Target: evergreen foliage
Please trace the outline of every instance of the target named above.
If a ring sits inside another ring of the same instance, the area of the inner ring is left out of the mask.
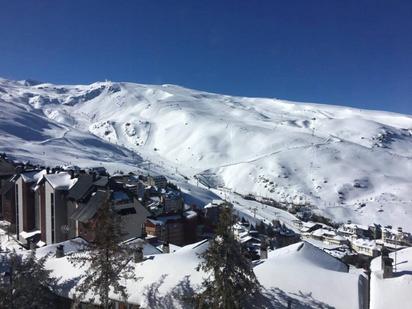
[[[14,249],[11,253],[6,253],[1,261],[0,266],[1,277],[0,280],[0,308],[22,309],[29,308],[53,308],[54,298],[51,290],[56,289],[56,280],[50,277],[51,270],[46,270],[44,266],[47,256],[37,259],[33,250],[28,256],[18,255]]]
[[[236,239],[232,230],[233,220],[232,209],[228,206],[222,208],[216,232],[215,238],[210,241],[208,249],[201,255],[203,259],[199,266],[203,271],[210,275],[202,282],[203,292],[197,298],[198,308],[222,308],[227,309],[238,308],[242,308],[245,300],[248,296],[252,297],[260,291],[260,284],[256,278],[250,261],[245,256],[240,244]]]
[[[88,243],[83,250],[69,257],[70,262],[76,265],[84,266],[85,271],[81,282],[76,289],[78,301],[91,302],[96,301],[95,295],[104,308],[109,308],[110,304],[109,292],[111,291],[125,299],[127,298],[126,287],[120,283],[122,279],[131,279],[135,278],[134,269],[129,263],[131,259],[131,255],[128,249],[120,244],[122,233],[120,223],[120,216],[115,213],[112,209],[110,199],[109,192],[107,198],[99,210],[96,216],[95,238],[94,242]]]
[[[271,238],[273,238],[275,235],[275,231],[272,224],[269,224],[266,231],[267,232],[267,236]]]
[[[256,229],[260,235],[261,234],[266,235],[267,231],[266,226],[262,221],[260,223],[256,224]]]

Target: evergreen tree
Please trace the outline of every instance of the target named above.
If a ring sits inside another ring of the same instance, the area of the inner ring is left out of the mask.
[[[236,239],[232,230],[233,220],[231,207],[227,206],[222,208],[216,232],[215,238],[209,242],[209,247],[201,256],[203,259],[199,266],[209,277],[204,280],[202,284],[204,290],[197,298],[199,308],[221,308],[225,309],[242,308],[242,304],[248,295],[252,296],[260,291],[260,285],[255,276],[251,263],[245,256],[240,244]]]
[[[106,200],[101,206],[97,214],[95,232],[95,240],[87,244],[83,250],[69,257],[69,260],[75,265],[79,265],[85,269],[83,279],[76,289],[77,297],[81,300],[93,302],[95,298],[94,296],[89,299],[84,299],[89,292],[98,297],[100,302],[104,308],[109,308],[110,304],[109,293],[111,291],[125,299],[127,298],[126,287],[120,283],[122,279],[134,279],[134,268],[128,263],[131,259],[130,251],[124,246],[120,244],[122,233],[120,223],[120,216],[112,210],[109,192]]]
[[[33,250],[28,256],[18,255],[14,249],[11,253],[6,253],[3,258],[0,264],[0,268],[2,273],[2,278],[0,278],[0,308],[23,308],[49,308],[53,307],[53,302],[54,298],[51,292],[56,286],[56,280],[50,277],[50,270],[46,270],[44,266],[47,256],[37,259]]]
[[[267,228],[267,235],[268,237],[273,238],[275,236],[275,232],[272,224],[269,224]]]
[[[260,235],[261,234],[266,235],[266,225],[262,222],[264,221],[260,221],[260,223],[256,224],[256,228]]]

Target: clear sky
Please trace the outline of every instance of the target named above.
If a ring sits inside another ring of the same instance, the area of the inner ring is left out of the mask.
[[[44,1],[0,0],[0,77],[14,79],[33,79],[57,83],[89,83],[100,80],[127,81],[158,84],[169,83],[202,90],[235,95],[271,97],[300,101],[347,105],[363,108],[387,110],[412,114],[412,1],[388,0],[379,1],[323,0],[280,1],[240,0],[235,1],[179,0],[172,1],[140,0],[120,1],[62,0]]]

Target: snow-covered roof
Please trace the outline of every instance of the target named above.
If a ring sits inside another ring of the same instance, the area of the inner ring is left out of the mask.
[[[163,252],[154,246],[146,242],[144,242],[143,247],[143,252],[144,256],[149,256],[153,255],[160,254]],[[135,239],[127,240],[122,243],[125,245],[131,248],[136,248],[141,239],[137,238]]]
[[[192,219],[197,217],[197,213],[196,212],[192,210],[187,210],[189,211],[185,211],[183,214],[183,216],[187,219]]]
[[[351,243],[356,245],[360,247],[363,247],[373,249],[377,249],[376,242],[375,240],[363,239],[364,238],[359,238],[351,241]]]
[[[347,272],[348,268],[344,263],[326,253],[322,250],[306,242],[301,242],[270,252],[267,260],[255,267],[255,272],[261,284],[267,289],[277,289],[290,296],[297,295],[303,296],[301,300],[303,304],[307,302],[308,307],[324,307],[319,304],[323,303],[330,306],[343,309],[350,308],[359,308],[359,304],[360,300],[363,296],[359,288],[359,275]]]
[[[27,232],[23,231],[18,234],[23,238],[27,240],[27,239],[32,237],[36,235],[41,233],[41,231],[37,230],[33,230],[35,231]]]
[[[21,174],[20,175],[25,183],[36,182],[40,179],[43,178],[41,177],[47,173],[47,171],[45,170],[40,170],[42,171],[37,170],[35,171],[33,171],[25,172]]]
[[[60,172],[62,173],[52,174],[48,174],[44,175],[44,177],[50,184],[54,189],[64,190],[68,190],[76,183],[77,179],[78,178],[71,178],[70,174],[66,172]]]
[[[377,257],[371,261],[371,271],[370,298],[371,298],[370,305],[370,309],[402,308],[410,308],[411,301],[412,281],[412,247],[400,250],[396,254],[396,273],[394,270],[394,275],[392,278],[382,279],[381,262],[381,257]],[[389,257],[395,260],[395,253],[391,253]]]
[[[168,254],[158,254],[154,255],[140,263],[130,262],[140,280],[127,280],[121,283],[126,284],[129,303],[138,304],[143,308],[152,308],[155,304],[151,292],[156,288],[156,297],[162,298],[163,296],[172,295],[172,292],[186,282],[194,287],[201,283],[203,273],[196,270],[200,260],[199,255],[206,250],[208,245],[207,241],[202,241],[197,243],[185,246],[175,252]],[[59,292],[64,296],[73,297],[75,288],[80,276],[84,271],[80,266],[74,265],[69,262],[67,256],[61,258],[57,258],[52,255],[50,259],[46,262],[46,268],[52,270],[52,275],[59,279],[60,284],[69,280],[73,280],[73,285],[63,285],[64,289]],[[56,248],[57,245],[48,246],[37,250],[38,256],[43,256],[49,252],[53,252]],[[123,301],[122,296],[111,294],[111,298],[116,300]],[[170,304],[170,308],[178,307],[178,303]]]
[[[333,237],[337,236],[335,232],[332,230],[320,228],[321,229],[318,229],[313,232],[312,233],[313,236],[321,237],[324,236],[329,237]]]
[[[63,245],[63,248],[64,254],[68,254],[81,251],[87,243],[87,241],[82,238],[78,237],[70,240],[65,241],[60,243],[52,244],[45,246],[36,250],[36,256],[41,257],[42,257],[48,254],[53,254],[56,252],[57,246],[62,245]]]
[[[348,273],[346,265],[322,251],[307,243],[299,243],[284,248],[269,252],[269,257],[254,268],[256,275],[268,294],[270,304],[280,303],[279,295],[285,300],[291,298],[298,299],[302,304],[319,306],[325,304],[339,308],[358,308],[359,298],[362,297],[358,284],[359,274]],[[173,293],[182,291],[184,286],[188,292],[199,287],[205,274],[201,270],[197,270],[200,260],[200,254],[208,248],[208,241],[202,241],[197,243],[185,246],[169,254],[156,254],[140,263],[132,263],[139,280],[127,280],[121,283],[126,284],[128,295],[128,302],[139,305],[143,308],[151,308],[156,306],[156,300],[162,300],[167,307],[174,308],[184,307]],[[46,268],[52,270],[52,274],[62,283],[72,279],[73,285],[66,285],[61,295],[68,295],[72,297],[79,276],[83,271],[81,267],[70,263],[66,256],[58,259],[53,254],[46,264]],[[39,257],[55,251],[57,244],[36,250]],[[112,294],[110,298],[122,301],[121,296]],[[70,240],[69,245],[65,245],[65,250],[70,247]],[[152,292],[157,293],[154,298]]]
[[[170,253],[176,252],[177,251],[181,249],[182,247],[169,243],[169,249]],[[163,245],[158,245],[160,246],[155,247],[159,250],[163,252]]]
[[[343,227],[353,229],[358,229],[366,231],[370,230],[369,229],[369,227],[365,225],[358,224],[352,223],[347,223],[343,225]]]
[[[212,200],[211,202],[204,206],[204,208],[212,208],[217,207],[226,203],[225,201],[221,200],[214,199],[216,200]]]

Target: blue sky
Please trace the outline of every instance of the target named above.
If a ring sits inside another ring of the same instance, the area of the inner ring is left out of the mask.
[[[412,114],[412,1],[313,0],[267,1],[194,1],[177,0],[173,1],[138,0],[122,1],[43,1],[0,0],[0,76],[12,79],[24,79],[28,78],[57,83],[89,83],[99,80],[127,81],[158,84],[169,83],[213,92],[237,95],[271,97],[301,101],[346,105],[362,108],[387,110]]]

